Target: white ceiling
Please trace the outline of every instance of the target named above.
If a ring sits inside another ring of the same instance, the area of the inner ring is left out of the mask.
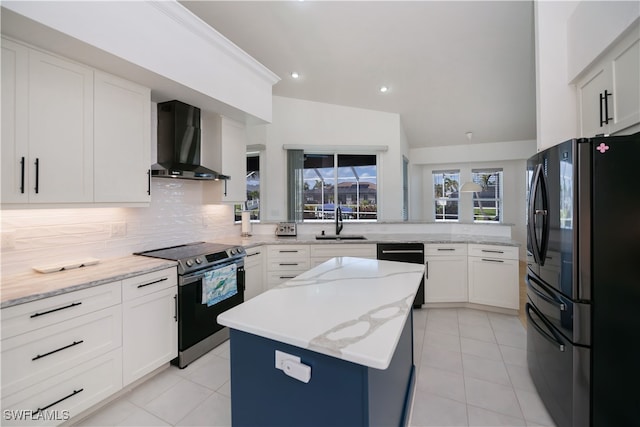
[[[417,147],[469,144],[465,132],[473,132],[472,143],[532,140],[536,138],[535,95],[534,23],[533,1],[274,1],[180,1],[183,5],[283,79],[272,88],[275,95],[396,113],[400,115],[410,146]],[[386,94],[378,92],[381,85],[390,87]],[[294,70],[302,77],[295,80],[289,75]]]

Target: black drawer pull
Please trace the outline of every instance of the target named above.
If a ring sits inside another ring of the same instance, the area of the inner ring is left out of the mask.
[[[32,415],[36,415],[36,414],[49,408],[73,396],[83,391],[84,389],[82,388],[78,390],[75,390],[70,394],[46,406],[42,408],[38,408],[38,409],[34,411]]]
[[[438,248],[437,251],[454,251],[457,249],[453,248]]]
[[[496,253],[503,254],[504,252],[505,251],[497,250],[489,250],[483,249],[480,251],[487,253]]]
[[[83,343],[83,339],[79,341],[75,341],[71,344],[65,346],[49,352],[42,355],[37,355],[36,357],[32,358],[32,362],[33,361],[43,358],[47,356],[58,352],[69,348],[77,345]]]
[[[299,251],[297,250],[279,250],[280,253],[296,253]]]
[[[280,266],[296,266],[300,264],[297,263],[279,263]]]
[[[250,257],[255,256],[261,254],[261,252],[257,252],[252,254],[248,254],[245,256]]]
[[[76,302],[69,305],[58,308],[43,312],[37,312],[31,315],[30,318],[33,318],[51,313],[77,306],[82,304],[82,302]]]
[[[21,159],[20,163],[21,165],[21,181],[20,190],[21,194],[24,194],[25,173],[25,159],[24,155]]]
[[[482,261],[495,262],[500,263],[504,263],[504,261],[503,260],[493,259],[488,259],[482,258]]]
[[[296,277],[297,276],[279,276],[280,279],[292,279]]]
[[[138,285],[137,288],[141,288],[144,287],[158,283],[168,280],[168,278],[164,277],[166,278],[164,278],[157,280],[144,284]]]

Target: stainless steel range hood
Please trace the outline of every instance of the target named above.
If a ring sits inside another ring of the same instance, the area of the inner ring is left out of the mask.
[[[231,178],[200,165],[201,151],[201,138],[200,109],[196,107],[175,100],[158,104],[158,129],[157,148],[158,162],[151,167],[152,176],[157,177],[176,178],[198,180],[226,180]]]

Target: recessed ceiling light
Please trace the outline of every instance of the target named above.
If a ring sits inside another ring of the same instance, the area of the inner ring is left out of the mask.
[[[379,90],[381,93],[385,93],[390,89],[386,86],[381,86]]]
[[[297,79],[300,77],[299,73],[298,73],[294,71],[295,72],[291,72],[291,74],[290,74],[292,78]]]

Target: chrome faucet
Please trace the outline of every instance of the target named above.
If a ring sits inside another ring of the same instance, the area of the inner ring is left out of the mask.
[[[342,211],[340,207],[338,206],[335,213],[335,217],[336,237],[340,233],[343,227],[342,220]]]

